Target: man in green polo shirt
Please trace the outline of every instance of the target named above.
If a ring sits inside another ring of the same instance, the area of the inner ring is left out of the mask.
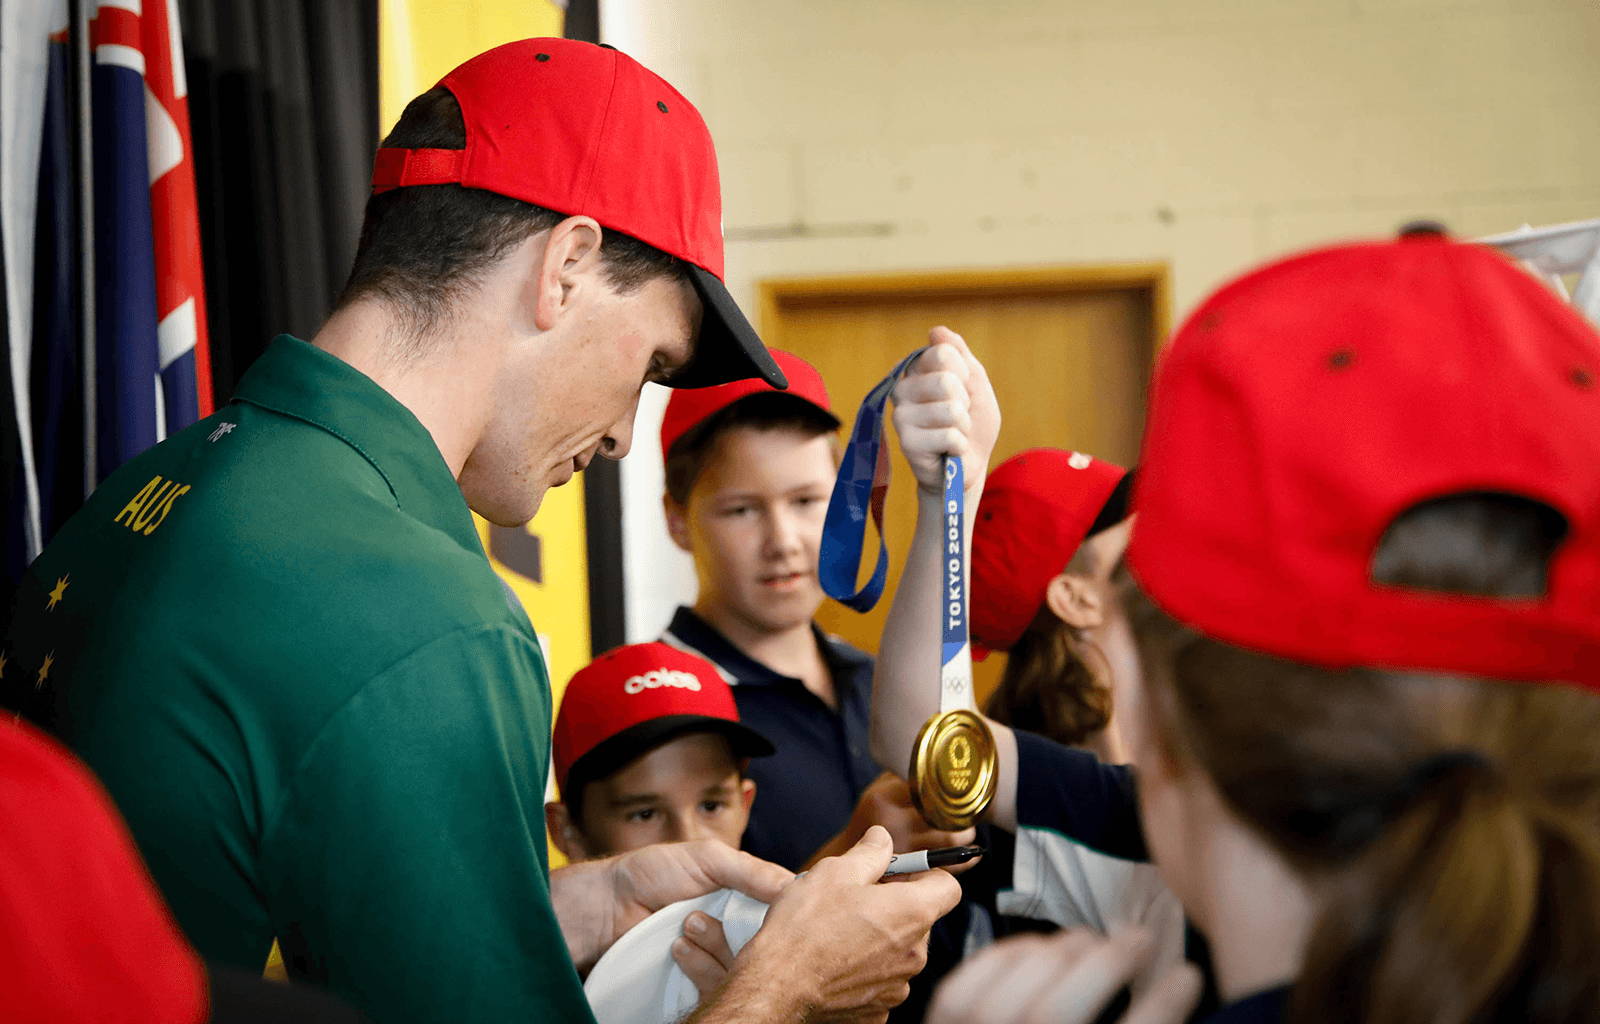
[[[616,51],[548,38],[507,45],[475,58],[411,104],[379,153],[356,266],[336,312],[311,343],[280,336],[240,383],[233,404],[119,469],[63,529],[18,587],[12,628],[0,651],[0,697],[59,733],[106,782],[183,929],[205,956],[258,970],[276,936],[292,977],[327,984],[381,1021],[588,1020],[578,977],[629,926],[664,904],[731,885],[774,903],[767,925],[739,958],[705,1020],[777,1020],[886,1010],[920,964],[918,943],[959,892],[939,871],[906,885],[874,886],[890,855],[882,834],[803,879],[712,843],[666,847],[549,873],[541,818],[552,714],[548,681],[532,625],[489,570],[468,507],[505,526],[527,522],[543,497],[598,455],[624,456],[639,392],[647,379],[693,387],[758,374],[781,387],[782,376],[724,289],[715,157],[700,115],[666,83]]]

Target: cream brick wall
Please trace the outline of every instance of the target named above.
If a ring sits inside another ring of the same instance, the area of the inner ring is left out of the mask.
[[[736,298],[753,313],[756,281],[774,275],[1161,258],[1172,266],[1174,317],[1180,317],[1220,281],[1254,263],[1303,245],[1341,237],[1387,233],[1407,219],[1429,216],[1468,236],[1600,215],[1600,4],[1583,0],[601,0],[606,39],[666,76],[702,110],[717,142],[723,177],[728,281]],[[630,483],[653,472],[644,445]]]
[[[1600,214],[1600,141],[1594,104],[1600,96],[1600,5],[1582,0],[769,0],[604,0],[608,38],[672,80],[704,112],[720,150],[730,283],[741,303],[752,303],[754,281],[775,274],[1143,258],[1171,260],[1179,315],[1225,277],[1253,262],[1323,238],[1386,232],[1411,216],[1437,216],[1459,233],[1474,234]]]

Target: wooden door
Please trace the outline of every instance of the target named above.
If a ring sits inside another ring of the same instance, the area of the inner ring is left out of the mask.
[[[795,352],[819,368],[846,433],[862,398],[905,354],[925,342],[929,328],[942,324],[961,334],[988,370],[1002,409],[1002,428],[994,458],[996,463],[1023,449],[1045,445],[1085,451],[1129,467],[1136,460],[1143,423],[1148,379],[1158,338],[1166,331],[1166,269],[1163,263],[1113,267],[1074,267],[857,277],[768,280],[760,284],[762,335],[769,345]],[[870,614],[857,614],[829,599],[817,615],[823,627],[874,653],[909,544],[915,516],[915,488],[890,424],[887,431],[892,455],[892,480],[885,515],[885,532],[893,566],[884,598]],[[992,691],[1004,666],[1003,654],[975,666],[980,701]],[[861,579],[870,573],[877,542],[869,528]]]

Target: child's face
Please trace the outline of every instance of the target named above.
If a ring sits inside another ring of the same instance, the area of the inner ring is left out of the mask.
[[[608,778],[587,785],[582,803],[582,835],[589,857],[615,855],[658,843],[718,839],[737,850],[749,818],[749,808],[755,792],[754,781],[740,778],[739,766],[725,737],[716,734],[701,733],[682,736],[661,745]]]
[[[690,545],[695,558],[701,601],[719,605],[758,630],[779,632],[810,621],[824,598],[816,575],[825,515],[835,475],[833,439],[829,434],[807,437],[794,430],[733,429],[719,438],[693,487],[687,516]]]

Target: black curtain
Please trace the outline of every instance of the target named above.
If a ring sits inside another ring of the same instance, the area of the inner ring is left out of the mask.
[[[564,33],[566,38],[596,43],[600,43],[599,8],[599,0],[568,0],[564,20]]]
[[[377,0],[180,0],[199,200],[214,391],[219,406],[230,399],[236,383],[274,335],[287,332],[309,339],[327,316],[349,270],[369,189],[371,162],[377,143]]]

